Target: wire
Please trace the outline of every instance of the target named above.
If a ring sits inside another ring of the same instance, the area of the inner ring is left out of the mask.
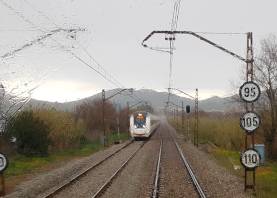
[[[35,29],[2,29],[1,27],[0,31],[5,32],[16,32],[29,31],[38,31]]]
[[[207,34],[222,35],[245,35],[248,33],[238,32],[204,32],[194,31],[195,33],[202,34]]]
[[[27,0],[23,0],[27,5],[28,3],[28,6],[32,8],[32,9],[38,13],[50,22],[55,26],[58,28],[59,28],[59,24],[58,26],[52,19],[49,18],[51,17],[49,17],[41,11],[35,8],[35,6],[34,6]]]
[[[32,26],[34,26],[32,27],[40,31],[44,31],[42,29],[37,27],[33,22],[28,19],[21,13],[15,9],[10,5],[3,0],[0,0],[0,3],[3,5],[11,11],[13,12],[24,21]]]
[[[174,35],[170,35],[169,40],[170,49],[169,54],[170,58],[169,63],[169,84],[168,86],[170,89],[173,83],[172,77],[173,69],[173,53],[175,48],[174,43],[175,45],[175,35],[173,34]],[[180,10],[180,6],[181,0],[176,0],[174,4],[174,8],[172,17],[171,26],[171,31],[176,31],[176,30],[178,26],[178,22]],[[171,91],[172,90],[168,89],[168,102],[170,101]]]
[[[111,78],[107,81],[111,82],[118,87],[124,87],[118,80],[103,67],[99,64],[93,56],[89,53],[87,49],[82,46],[77,40],[76,42],[79,46],[86,54],[98,67],[102,69],[104,74],[98,70],[97,71],[97,73],[101,75],[103,77],[105,76],[106,81],[108,79],[107,75],[108,76]],[[55,22],[50,19],[50,17],[49,17],[41,11],[35,8],[28,0],[24,0],[24,2],[28,4],[31,8],[42,16],[50,22],[57,27],[59,27]],[[92,68],[95,72],[97,70],[94,68]],[[76,58],[79,60],[80,60],[80,57]],[[84,64],[84,61],[80,61],[83,62]],[[86,65],[88,66],[87,63]],[[91,64],[90,67],[91,68]]]
[[[75,53],[68,49],[63,49],[65,48],[61,43],[56,40],[52,38],[49,38],[58,44],[61,48],[62,49],[73,56],[75,58],[91,69],[93,70],[101,76],[106,80],[112,84],[116,86],[117,86],[116,82],[115,82],[112,80],[107,78],[106,75],[101,72],[95,68],[90,64],[85,61],[79,56]],[[34,27],[38,30],[44,33],[46,33],[47,30],[42,29],[44,28],[39,27],[33,23],[33,22],[26,18],[23,14],[19,12],[11,6],[4,1],[5,0],[0,0],[0,2],[22,19],[27,23],[31,24]],[[50,20],[50,18],[43,14],[43,16]],[[40,12],[37,10],[35,10],[41,14],[43,13],[41,12]]]
[[[58,44],[63,50],[71,55],[79,61],[94,71],[106,80],[117,87],[124,87],[119,81],[110,74],[96,61],[94,57],[92,57],[90,53],[79,43],[77,42],[78,44],[81,48],[90,58],[96,65],[104,71],[104,73],[98,70],[93,66],[89,63],[87,62],[75,53],[68,49],[65,49],[65,48],[61,43],[56,40],[52,38],[49,38]],[[23,15],[12,7],[2,0],[0,0],[5,6],[11,10],[18,16],[26,22],[30,24],[35,27],[38,30],[45,33],[45,30],[44,30],[36,25],[31,21],[29,20]],[[41,15],[45,17],[46,19],[52,23],[57,27],[59,27],[56,23],[52,21],[49,17],[42,12],[35,8],[31,3],[26,0],[24,0],[30,7]],[[136,100],[143,100],[140,97],[134,94],[135,95],[128,95],[132,98]],[[109,74],[110,78],[107,77]]]

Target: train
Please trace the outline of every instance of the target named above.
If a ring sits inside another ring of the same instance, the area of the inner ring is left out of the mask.
[[[144,111],[137,111],[139,112],[135,112],[130,115],[130,124],[129,128],[130,136],[136,140],[149,138],[159,125],[159,121],[158,117],[148,112]]]

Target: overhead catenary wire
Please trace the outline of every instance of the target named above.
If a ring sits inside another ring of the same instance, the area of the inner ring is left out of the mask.
[[[67,49],[59,42],[53,38],[49,38],[60,46],[62,50],[68,53],[76,59],[94,71],[102,77],[107,81],[113,85],[117,87],[124,87],[121,83],[104,69],[89,53],[89,52],[82,47],[82,49],[99,68],[102,68],[103,72],[100,71],[93,66],[71,50]],[[30,20],[27,18],[21,13],[15,9],[10,5],[3,0],[0,0],[0,4],[1,3],[10,10],[12,11],[19,17],[24,21],[29,24],[33,27],[38,31],[45,33],[49,32],[49,31],[45,29],[38,26]],[[29,1],[25,0],[24,0],[30,7],[44,17],[49,21],[56,27],[60,27],[54,22],[46,15],[42,12],[35,8]],[[134,95],[130,97],[136,100],[141,100],[141,98],[137,96],[134,93]],[[109,76],[110,78],[107,77]]]
[[[77,41],[76,42],[79,46],[86,54],[97,66],[103,70],[104,76],[102,74],[99,70],[96,71],[96,69],[94,67],[92,68],[88,64],[87,62],[85,63],[84,60],[80,60],[81,59],[80,57],[75,57],[82,62],[98,73],[104,78],[108,76],[110,77],[108,81],[110,82],[117,87],[123,88],[127,88],[120,82],[101,65],[88,51],[88,50]],[[24,0],[31,8],[42,16],[46,18],[45,19],[52,23],[52,24],[58,28],[59,26],[49,17],[41,11],[36,8],[27,0]],[[127,95],[130,97],[136,100],[136,101],[140,101],[143,100],[143,99],[135,94],[131,94],[133,95]],[[76,56],[76,54],[74,55]]]
[[[175,35],[173,34],[174,35],[169,35],[169,49],[170,47],[169,54],[170,58],[169,63],[169,80],[168,87],[171,88],[171,87],[173,83],[172,77],[173,69],[173,54],[175,47],[174,43],[175,39]],[[174,8],[172,17],[171,26],[171,31],[176,31],[176,30],[178,26],[178,21],[179,17],[180,7],[181,0],[176,0],[174,4]],[[169,89],[168,92],[168,101],[170,101],[171,90]]]
[[[68,49],[64,49],[64,47],[61,43],[56,40],[52,38],[50,39],[52,40],[58,44],[61,48],[62,49],[73,56],[75,58],[96,72],[106,80],[113,84],[114,85],[116,85],[115,82],[114,82],[106,77],[106,76],[95,68],[90,64],[85,61],[75,53]],[[38,26],[28,19],[21,13],[15,9],[10,5],[3,0],[0,0],[0,4],[1,3],[6,7],[12,11],[19,17],[27,23],[31,25],[39,31],[47,35],[47,34],[49,31],[42,28]]]

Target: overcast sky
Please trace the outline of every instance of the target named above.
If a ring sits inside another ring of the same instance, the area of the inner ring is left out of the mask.
[[[10,90],[13,86],[18,90],[29,90],[39,85],[39,87],[31,93],[33,98],[51,101],[71,101],[92,95],[104,89],[110,89],[118,87],[103,78],[103,77],[70,54],[72,52],[95,68],[103,73],[103,69],[110,74],[125,87],[154,89],[160,91],[166,91],[169,80],[169,54],[150,50],[141,46],[141,42],[152,30],[169,30],[173,11],[174,0],[123,0],[117,1],[94,0],[0,0],[0,56],[19,47],[56,28],[72,28],[81,27],[87,30],[71,36],[65,33],[58,33],[52,37],[23,50],[8,58],[1,60],[1,80]],[[182,0],[181,5],[177,30],[189,30],[199,32],[231,32],[240,33],[253,32],[254,38],[254,44],[257,52],[260,40],[272,33],[277,35],[276,17],[277,1],[271,0],[262,1],[258,0]],[[189,35],[180,35],[176,37],[173,65],[173,86],[191,94],[198,87],[201,99],[216,95],[225,96],[234,93],[234,86],[241,83],[241,73],[245,67],[244,63],[225,53]],[[246,34],[229,35],[201,34],[203,36],[214,41],[244,57],[246,46]],[[162,36],[153,38],[149,42],[150,46],[169,47],[167,43]],[[94,61],[99,63],[103,68],[99,68]]]

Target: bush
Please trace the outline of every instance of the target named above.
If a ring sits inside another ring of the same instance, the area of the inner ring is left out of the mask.
[[[16,144],[18,153],[28,156],[36,156],[34,155],[42,156],[46,156],[48,153],[48,147],[50,143],[48,136],[49,132],[49,129],[47,125],[40,119],[34,116],[33,111],[23,111],[23,112],[17,115],[14,119],[10,121],[8,127],[7,132],[10,137],[13,136],[16,138]]]
[[[70,113],[68,112],[58,111],[54,109],[38,109],[34,111],[34,115],[40,119],[44,120],[44,122],[48,125],[50,130],[49,135],[49,137],[51,141],[51,147],[52,149],[50,151],[62,150],[70,148],[75,148],[79,146],[80,144],[80,140],[84,133],[85,133],[86,129],[85,125],[82,119],[74,119],[74,116]]]

